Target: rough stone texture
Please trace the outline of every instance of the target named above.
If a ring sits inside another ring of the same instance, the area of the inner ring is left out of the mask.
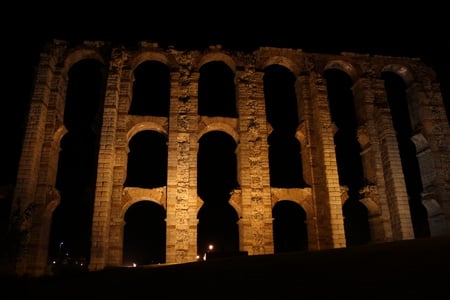
[[[307,212],[308,250],[346,247],[342,206],[347,199],[345,188],[339,185],[333,136],[335,128],[330,118],[324,72],[329,69],[339,69],[348,74],[352,80],[359,129],[358,133],[366,185],[361,191],[361,201],[368,211],[372,242],[413,239],[414,236],[399,151],[380,72],[390,71],[399,75],[406,84],[415,144],[424,188],[423,203],[428,211],[431,235],[448,233],[450,220],[450,132],[438,84],[433,71],[418,59],[349,53],[329,54],[305,53],[301,50],[262,47],[250,53],[227,51],[216,45],[204,50],[160,49],[156,43],[142,42],[132,49],[114,46],[104,42],[86,42],[76,45],[56,40],[43,50],[37,70],[12,206],[12,221],[22,234],[16,267],[17,274],[43,275],[46,267],[51,217],[60,200],[59,192],[54,188],[60,141],[67,131],[62,123],[68,72],[73,64],[85,58],[97,59],[107,66],[108,73],[99,150],[97,179],[92,231],[90,270],[99,270],[109,266],[122,265],[124,214],[132,204],[145,198],[160,204],[166,211],[166,261],[171,264],[196,260],[197,214],[202,203],[196,193],[198,140],[206,132],[219,129],[229,134],[237,142],[239,189],[234,191],[229,201],[239,216],[239,248],[250,255],[273,254],[272,209],[278,201],[288,199],[297,203]],[[285,66],[295,75],[300,123],[296,135],[302,147],[303,171],[308,188],[270,188],[267,137],[272,129],[266,120],[263,87],[263,69],[273,64]],[[167,186],[153,189],[124,188],[123,183],[125,178],[128,142],[133,135],[143,129],[156,130],[168,137],[168,173]],[[131,99],[133,69],[146,60],[156,60],[168,65],[171,71],[170,117],[132,116],[127,114]],[[197,115],[199,69],[201,65],[216,60],[223,61],[235,72],[238,118],[206,117]]]

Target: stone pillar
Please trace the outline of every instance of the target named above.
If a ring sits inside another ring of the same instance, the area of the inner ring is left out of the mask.
[[[179,53],[175,58],[180,64],[180,71],[171,73],[171,99],[169,123],[168,160],[167,205],[166,232],[166,263],[182,263],[196,260],[197,252],[197,214],[201,204],[197,195],[197,164],[198,142],[197,132],[198,128],[198,95],[197,97],[199,73],[192,71],[192,58],[187,54]]]
[[[268,148],[267,141],[268,131],[266,119],[263,86],[263,73],[255,71],[254,67],[246,66],[245,70],[237,71],[238,111],[240,119],[240,144],[238,148],[239,174],[241,190],[242,215],[239,221],[240,243],[240,251],[247,251],[249,255],[270,254],[274,252],[273,239],[273,225],[268,162]]]
[[[11,213],[11,233],[14,243],[18,243],[18,253],[16,253],[16,274],[38,276],[44,274],[48,250],[49,223],[51,219],[46,212],[47,196],[48,189],[54,187],[56,174],[55,170],[58,158],[58,150],[54,146],[55,138],[57,137],[56,130],[62,127],[63,95],[64,89],[57,87],[65,87],[64,79],[58,72],[56,65],[66,44],[51,45],[46,52],[41,53],[40,61],[37,70],[35,81],[22,148]]]
[[[110,203],[111,207],[109,225],[109,231],[108,252],[105,258],[105,264],[110,266],[123,265],[123,250],[124,228],[125,224],[124,220],[124,216],[126,212],[124,205],[126,202],[124,188],[124,183],[126,179],[126,173],[129,149],[128,145],[129,141],[128,137],[129,131],[127,124],[129,118],[128,111],[131,103],[132,75],[133,71],[129,65],[129,61],[127,52],[118,52],[121,50],[113,50],[115,59],[111,62],[116,66],[113,68],[112,89],[113,95],[112,103],[117,103],[114,109],[108,111],[110,126],[110,130],[115,130],[114,137],[108,129],[109,138],[114,140],[113,155],[111,162],[105,157],[109,164],[103,166],[111,168],[106,174],[110,176],[109,172],[112,172],[113,180],[110,184],[112,186]]]
[[[376,119],[375,116],[374,97],[375,97],[370,79],[364,78],[360,78],[353,86],[352,90],[354,95],[356,115],[359,125],[357,133],[358,142],[360,143],[364,180],[368,184],[361,189],[360,193],[362,197],[360,201],[365,204],[368,211],[371,236],[371,242],[383,242],[392,240],[392,232],[390,210],[387,200],[385,184],[382,168],[382,161],[379,148]]]
[[[345,247],[346,243],[344,225],[342,208],[341,191],[339,183],[334,141],[334,123],[332,125],[327,96],[327,91],[325,79],[318,74],[313,72],[310,76],[311,96],[311,110],[309,120],[311,127],[312,156],[315,163],[312,168],[312,185],[313,201],[316,208],[317,228],[317,244],[318,250],[324,249]]]
[[[416,148],[416,153],[420,171],[423,190],[422,197],[422,203],[427,208],[430,233],[432,236],[450,233],[450,186],[449,182],[443,179],[449,177],[450,167],[450,131],[444,109],[440,108],[442,104],[442,98],[437,84],[429,84],[424,80],[422,85],[415,81],[407,90],[407,94],[412,100],[412,124],[415,133],[411,138]]]
[[[408,198],[396,135],[385,93],[383,80],[374,80],[375,108],[373,119],[377,121],[377,137],[382,165],[383,179],[385,184],[387,201],[391,219],[392,236],[393,240],[401,240],[414,238],[413,228],[410,213]]]
[[[377,243],[386,242],[386,233],[385,229],[389,222],[385,222],[383,214],[379,202],[378,189],[376,185],[367,185],[360,190],[360,202],[364,204],[367,209],[368,213],[368,219],[370,231],[370,243]]]
[[[311,129],[312,123],[312,108],[309,76],[305,74],[301,74],[297,78],[296,84],[300,124],[297,130],[296,136],[301,143],[301,149],[303,173],[303,177],[308,187],[312,187],[314,182],[313,177],[315,162],[313,151],[314,148],[311,144],[311,137],[313,133]],[[318,230],[318,224],[315,198],[309,195],[308,200],[309,200],[311,209],[307,211],[307,220],[308,250],[319,250],[320,248]]]
[[[114,180],[114,169],[116,157],[116,146],[120,146],[117,142],[120,131],[117,131],[118,116],[122,66],[126,57],[124,52],[120,49],[113,49],[107,83],[104,105],[103,118],[98,158],[97,177],[95,199],[93,210],[93,215],[91,241],[91,250],[89,268],[91,271],[103,269],[106,266],[108,255],[111,255],[110,250],[111,210],[114,205],[120,204],[120,198],[113,197],[113,186],[117,186],[118,183]],[[118,254],[115,254],[110,260],[109,264],[119,264]],[[113,236],[112,241],[117,243],[117,236]],[[122,144],[128,141],[122,140]],[[117,226],[112,228],[117,230]]]

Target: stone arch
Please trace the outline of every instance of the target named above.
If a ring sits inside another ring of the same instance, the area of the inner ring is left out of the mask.
[[[63,72],[64,74],[68,74],[68,73],[72,67],[72,66],[81,61],[87,59],[93,59],[98,61],[103,65],[105,65],[105,61],[103,57],[99,52],[98,49],[86,48],[87,49],[82,48],[84,49],[78,49],[69,54],[65,59]]]
[[[168,117],[170,109],[170,101],[171,85],[170,87],[171,68],[168,57],[160,52],[156,52],[146,51],[138,55],[131,63],[131,71],[127,73],[129,78],[130,90],[130,98],[127,107],[127,114],[132,115],[155,115]],[[149,101],[150,97],[153,100]]]
[[[381,70],[381,73],[386,72],[392,72],[396,74],[403,79],[404,82],[407,88],[411,86],[415,80],[413,74],[410,69],[406,66],[398,64],[389,64],[384,66]]]
[[[272,216],[274,247],[275,253],[298,251],[303,251],[309,249],[308,241],[315,239],[311,237],[313,233],[314,224],[310,224],[312,219],[311,214],[310,215],[303,205],[307,202],[302,201],[297,189],[292,189],[290,192],[284,189],[277,191],[279,196],[283,197],[277,199],[272,207]],[[289,197],[293,195],[295,199]]]
[[[369,197],[365,197],[360,200],[361,203],[367,208],[369,217],[382,215],[381,214],[381,209],[378,203],[373,198]]]
[[[54,135],[53,140],[55,144],[60,145],[61,143],[61,141],[65,134],[67,134],[68,130],[62,123],[55,131]]]
[[[235,152],[236,153],[239,142],[239,137],[236,129],[234,125],[223,122],[211,122],[202,129],[199,133],[197,137],[197,143],[200,143],[201,138],[208,133],[216,131],[222,132],[226,134],[232,138],[236,145]],[[240,196],[241,196],[240,190],[234,190],[230,193],[232,194],[228,202],[235,210],[239,218],[242,212],[241,209],[241,200]],[[197,209],[197,216],[202,206],[205,202],[199,195],[198,197],[199,199]],[[237,158],[236,164],[237,169],[239,169],[239,161]],[[199,151],[201,147],[197,147],[197,151]],[[239,178],[237,178],[237,179],[239,183]]]
[[[69,74],[72,69],[76,64],[86,60],[92,60],[96,61],[100,64],[102,69],[102,73],[106,72],[105,71],[105,60],[99,50],[100,49],[88,48],[77,49],[71,52],[65,57],[63,65],[61,69],[61,74],[58,85],[60,86],[64,86],[61,91],[64,91],[64,95],[61,97],[55,97],[55,100],[50,100],[53,101],[66,103],[67,99],[67,90],[69,82]],[[65,107],[66,105],[55,104],[57,107]],[[63,115],[61,122],[64,123],[64,115]],[[63,109],[60,114],[64,114],[64,108]],[[103,75],[105,80],[106,78],[105,73]],[[64,135],[68,133],[65,131]],[[59,126],[63,126],[60,123]]]
[[[207,171],[217,175],[222,179],[218,181],[214,180],[214,182],[221,182],[230,180],[232,178],[225,179],[220,176],[223,176],[223,170],[217,174],[217,168],[222,168],[229,169],[229,165],[225,166],[218,161],[223,161],[223,157],[217,157],[217,153],[221,152],[221,155],[225,155],[229,159],[233,159],[236,168],[238,168],[238,158],[236,153],[238,145],[237,135],[235,131],[230,128],[226,123],[216,122],[214,126],[210,126],[199,134],[198,133],[197,140],[198,145],[197,150],[197,165],[198,169],[197,174],[197,183],[198,193],[201,190],[206,189],[214,194],[220,191],[211,189],[211,182],[199,181],[199,178],[205,179],[209,177],[204,177],[200,174],[206,175],[199,170]],[[229,183],[231,184],[228,191],[222,190],[226,186],[220,185],[221,192],[227,194],[228,201],[231,199],[230,194],[239,184],[232,179]],[[211,164],[204,165],[205,160],[201,160],[203,158],[210,162],[208,163],[214,164],[215,168],[207,167]],[[232,173],[228,173],[229,176],[237,176],[236,170]],[[209,200],[203,197],[202,199],[205,203]],[[216,138],[216,142],[212,143],[210,142]],[[221,147],[217,149],[217,145],[221,145]],[[201,163],[202,169],[198,168]]]
[[[324,67],[323,73],[328,70],[332,69],[336,69],[342,71],[348,75],[351,79],[353,83],[353,84],[358,80],[360,76],[360,72],[356,66],[349,62],[344,60],[331,60],[327,62],[327,63]]]
[[[162,53],[154,51],[144,51],[135,56],[131,61],[130,64],[131,69],[134,70],[141,64],[144,62],[149,61],[156,61],[168,66],[169,67],[172,65],[168,56]],[[130,72],[130,75],[133,76],[133,72]]]
[[[120,234],[122,258],[122,263],[127,264],[134,262],[141,264],[146,264],[158,262],[165,262],[165,253],[166,239],[167,229],[166,225],[167,209],[164,205],[165,202],[165,189],[158,188],[154,189],[143,189],[136,188],[126,190],[127,195],[123,198],[127,201],[122,205],[120,213],[121,226],[119,235]],[[155,249],[148,245],[153,244],[160,245]],[[161,250],[154,250],[159,248]],[[164,198],[163,202],[161,198]]]
[[[239,219],[242,218],[242,200],[241,196],[242,196],[241,190],[235,190],[232,192],[232,196],[230,197],[229,204],[236,210]]]
[[[227,54],[222,52],[211,52],[213,53],[208,53],[201,57],[201,58],[198,63],[197,68],[198,70],[204,65],[210,62],[215,61],[220,61],[224,63],[231,69],[233,73],[236,73],[236,64],[233,58]]]
[[[127,135],[127,143],[130,143],[129,142],[133,136],[142,131],[147,131],[147,130],[151,131],[155,131],[162,134],[163,135],[167,138],[168,135],[166,130],[164,129],[162,125],[155,122],[147,121],[149,122],[140,122],[136,124],[135,124],[128,130]]]
[[[168,141],[167,134],[159,125],[154,122],[142,122],[133,127],[136,130],[130,130],[127,134],[127,138],[125,147],[125,151],[128,156],[125,159],[126,165],[125,169],[126,175],[123,182],[124,186],[134,186],[149,189],[166,185],[167,183],[167,149]],[[153,176],[147,176],[145,180],[140,174],[151,168]],[[157,152],[152,152],[154,150]]]
[[[296,188],[271,188],[271,204],[272,202],[271,208],[273,209],[276,203],[283,200],[289,200],[294,202],[298,204],[305,210],[306,214],[310,217],[314,215],[311,189],[309,188],[300,189]]]
[[[273,56],[268,59],[262,64],[262,68],[264,69],[269,66],[277,64],[287,68],[290,71],[296,76],[300,73],[301,69],[300,65],[291,59],[287,57],[283,56]]]
[[[44,213],[47,219],[51,219],[54,211],[58,206],[59,205],[61,200],[61,196],[59,192],[56,188],[52,187],[49,186],[46,197],[46,202],[47,202]]]
[[[151,189],[145,189],[139,188],[127,187],[123,189],[122,196],[122,207],[120,213],[120,218],[124,218],[125,214],[129,207],[138,202],[143,201],[150,201],[160,205],[166,210],[167,209],[166,204],[166,191],[164,187]]]
[[[381,74],[386,73],[392,73],[396,75],[401,79],[404,84],[405,88],[405,92],[408,109],[408,113],[411,129],[411,130],[416,132],[423,130],[421,122],[421,110],[419,106],[420,99],[418,99],[420,91],[420,88],[416,82],[413,71],[407,66],[399,64],[389,64],[384,66],[381,70]]]
[[[215,52],[207,54],[201,58],[198,67],[197,102],[197,113],[202,116],[237,118],[238,110],[238,104],[236,82],[236,66],[231,57],[221,52]]]
[[[226,133],[232,137],[236,143],[237,145],[239,142],[239,135],[236,129],[236,127],[230,124],[223,122],[216,122],[213,120],[210,122],[203,122],[205,123],[203,127],[199,132],[198,134],[197,141],[199,141],[203,135],[204,135],[209,132],[216,131],[221,131]]]

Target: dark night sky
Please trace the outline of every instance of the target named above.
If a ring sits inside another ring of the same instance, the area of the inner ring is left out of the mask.
[[[220,44],[226,49],[255,49],[260,46],[299,48],[306,52],[330,53],[351,52],[410,57],[419,57],[436,71],[442,90],[447,116],[450,116],[450,41],[444,16],[439,15],[447,10],[437,7],[429,9],[426,3],[416,9],[411,3],[403,10],[385,6],[379,9],[372,7],[359,8],[339,3],[337,8],[322,4],[313,7],[281,3],[277,0],[277,6],[243,8],[244,3],[237,4],[227,3],[227,7],[196,7],[193,3],[173,4],[156,7],[139,0],[135,5],[131,3],[121,4],[116,8],[98,7],[76,2],[77,7],[53,7],[47,11],[42,3],[27,6],[27,13],[11,4],[10,8],[3,11],[9,18],[1,18],[3,40],[1,48],[2,59],[1,74],[0,129],[3,155],[0,159],[0,184],[14,184],[22,137],[25,126],[26,112],[29,102],[34,71],[42,45],[53,38],[71,41],[94,40],[103,40],[134,45],[139,41],[146,40],[157,42],[163,47],[173,45],[178,49],[202,49],[210,45]]]

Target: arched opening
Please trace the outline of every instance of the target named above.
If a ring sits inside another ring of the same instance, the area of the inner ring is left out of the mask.
[[[413,134],[413,130],[411,126],[408,103],[408,99],[406,93],[406,85],[402,78],[393,72],[386,72],[382,74],[385,84],[386,95],[391,113],[394,129],[395,129],[405,183],[409,199],[410,210],[414,231],[415,237],[426,237],[430,236],[428,220],[428,215],[425,207],[421,201],[421,195],[423,188],[418,160],[417,159],[415,146],[411,138]]]
[[[306,186],[303,178],[301,156],[300,148],[301,147],[299,142],[291,132],[291,134],[280,131],[274,131],[268,136],[269,152],[270,184],[272,187],[285,188],[302,188]]]
[[[345,231],[346,235],[346,246],[361,245],[366,244],[370,242],[371,238],[370,233],[370,229],[368,221],[368,210],[361,202],[357,201],[346,201],[343,206],[344,224]]]
[[[343,208],[344,218],[344,224],[347,246],[358,244],[366,243],[370,241],[370,232],[367,211],[363,205],[359,202],[361,196],[359,192],[364,185],[364,178],[360,144],[357,139],[357,124],[352,87],[353,83],[349,75],[341,70],[335,69],[327,69],[324,74],[327,81],[328,102],[332,120],[336,126],[337,130],[334,136],[334,140],[339,179],[339,184],[348,188],[348,198]]]
[[[106,78],[103,71],[103,65],[98,61],[91,59],[85,59],[73,65],[69,72],[69,78],[67,90],[64,117],[64,123],[68,131],[61,141],[61,151],[59,157],[56,184],[56,188],[60,191],[61,202],[52,215],[52,222],[50,234],[48,255],[50,260],[67,263],[78,262],[88,262],[90,255],[90,245],[93,205],[95,198],[95,191],[97,171],[97,161],[101,123],[101,119]]]
[[[139,132],[133,136],[129,143],[129,149],[127,165],[127,175],[124,186],[131,187],[152,188],[165,186],[167,182],[167,156],[168,158],[167,140],[165,136],[155,131],[148,130]]]
[[[293,73],[288,69],[280,65],[272,65],[265,68],[263,79],[267,121],[272,125],[273,129],[268,138],[269,150],[270,183],[272,187],[288,188],[297,187],[302,188],[306,186],[303,177],[301,154],[301,147],[299,142],[295,136],[298,124],[298,119],[297,102],[295,90],[295,83],[296,79]]]
[[[264,89],[264,94],[266,106],[266,114],[267,120],[275,130],[294,130],[297,128],[298,124],[297,101],[295,89],[295,84],[296,80],[295,76],[290,70],[283,66],[274,64],[269,66],[264,69],[264,75],[263,79]]]
[[[234,80],[234,73],[223,61],[213,61],[203,65],[199,70],[200,74],[198,85],[198,114],[202,116],[208,116],[212,117],[217,116],[237,118],[236,92]]]
[[[274,248],[275,253],[293,252],[298,251],[304,251],[308,249],[308,243],[306,219],[306,213],[302,207],[293,201],[285,200],[277,202],[273,209],[273,226]]]
[[[198,238],[197,247],[199,255],[203,255],[208,252],[209,245],[213,245],[216,256],[235,255],[239,252],[239,240],[238,217],[236,212],[233,207],[225,203],[221,203],[217,204],[209,202],[202,206],[198,214],[199,223],[198,224]]]
[[[140,64],[134,71],[134,78],[132,99],[129,111],[129,115],[147,115],[168,117],[169,113],[170,99],[170,72],[168,67],[163,63],[156,61],[147,61]]]
[[[197,183],[199,196],[207,203],[214,202],[228,202],[231,191],[239,186],[237,179],[237,159],[235,151],[237,146],[235,141],[231,136],[224,132],[220,131],[213,131],[207,133],[201,137],[199,141],[198,162],[198,181]]]
[[[238,217],[236,211],[228,202],[230,198],[230,194],[234,189],[238,188],[237,174],[236,143],[232,137],[225,133],[220,131],[215,131],[204,134],[199,141],[198,164],[198,194],[204,202],[198,214],[199,224],[198,223],[197,243],[199,254],[203,253],[212,242],[215,246],[216,252],[232,253],[239,251]]]
[[[144,265],[161,263],[165,263],[166,251],[166,225],[165,221],[166,215],[164,208],[160,205],[150,201],[141,201],[132,205],[127,211],[124,218],[125,224],[124,228],[123,251],[123,264],[130,266],[134,264],[139,265]]]

